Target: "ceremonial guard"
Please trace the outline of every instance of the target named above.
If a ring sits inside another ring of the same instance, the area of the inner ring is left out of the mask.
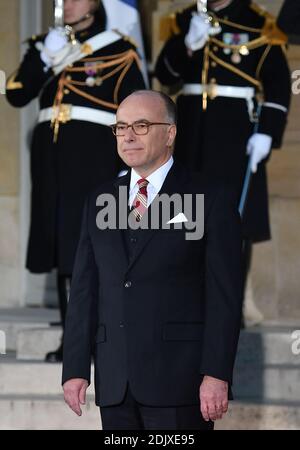
[[[265,163],[269,157],[272,148],[280,148],[282,141],[290,100],[290,74],[285,55],[286,36],[277,28],[275,18],[249,0],[210,0],[196,2],[191,6],[173,14],[162,21],[162,30],[167,40],[161,52],[156,65],[156,76],[164,86],[177,86],[181,91],[177,101],[178,111],[178,136],[175,156],[210,180],[220,179],[235,186],[238,200],[241,194],[249,158],[252,175],[247,201],[243,210],[244,261],[245,279],[249,269],[252,243],[270,239],[267,183]]]
[[[17,71],[7,81],[7,99],[14,107],[23,107],[33,99],[39,97],[40,113],[33,134],[31,150],[32,199],[31,208],[31,223],[26,266],[32,273],[46,273],[57,267],[57,282],[61,319],[64,326],[69,284],[72,274],[74,257],[79,237],[83,204],[87,193],[100,183],[117,175],[121,167],[117,154],[114,137],[109,126],[115,122],[115,113],[120,102],[134,90],[144,88],[137,49],[130,39],[113,30],[105,31],[106,17],[102,3],[96,0],[57,0],[56,5],[56,26],[45,36],[33,37],[28,41],[29,49]],[[62,361],[62,346],[57,351],[47,354],[46,361]]]

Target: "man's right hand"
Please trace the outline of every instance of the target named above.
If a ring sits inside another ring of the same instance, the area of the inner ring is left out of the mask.
[[[60,63],[66,56],[70,52],[69,48],[70,46],[64,28],[55,28],[50,31],[46,37],[43,45],[41,45],[41,60],[45,63],[47,67],[52,67]]]
[[[198,13],[194,12],[192,16],[188,32],[185,37],[185,44],[188,50],[193,52],[202,49],[205,45],[210,35],[215,35],[221,32],[221,28],[219,24],[213,22],[208,14],[204,13]]]
[[[86,392],[88,385],[88,381],[84,379],[79,378],[75,378],[69,380],[64,383],[63,387],[64,393],[64,397],[65,401],[68,405],[78,416],[82,416],[82,411],[80,405],[84,405],[86,400]]]
[[[189,30],[185,38],[185,44],[188,49],[192,51],[196,51],[204,47],[209,35],[210,23],[207,17],[201,14],[195,13],[192,17],[190,23]]]

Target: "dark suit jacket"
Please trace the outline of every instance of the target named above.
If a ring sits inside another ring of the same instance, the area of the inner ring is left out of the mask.
[[[128,381],[135,397],[140,403],[151,406],[166,406],[199,404],[199,388],[204,374],[231,382],[240,326],[241,306],[241,237],[240,220],[236,206],[236,196],[222,186],[206,187],[193,175],[175,162],[167,176],[160,193],[205,194],[204,236],[200,241],[185,240],[185,229],[138,230],[136,236],[135,249],[129,259],[120,229],[99,231],[96,224],[96,216],[100,209],[96,204],[97,195],[107,192],[117,198],[119,185],[129,186],[130,174],[113,183],[107,183],[89,196],[85,206],[80,240],[77,252],[67,316],[64,344],[63,383],[72,378],[83,378],[90,381],[91,358],[94,353],[96,402],[100,407],[121,403]]]

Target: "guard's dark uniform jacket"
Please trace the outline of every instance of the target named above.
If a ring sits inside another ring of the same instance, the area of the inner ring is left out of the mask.
[[[278,19],[278,26],[288,34],[296,35],[300,36],[300,4],[299,0],[285,0],[279,14]]]
[[[107,44],[93,53],[88,45],[82,48],[87,55],[55,76],[52,69],[47,70],[40,57],[39,44],[43,42],[45,37],[32,38],[29,42],[29,49],[20,67],[9,79],[7,85],[7,99],[13,106],[21,107],[27,104],[34,98],[39,96],[40,109],[39,122],[34,129],[31,152],[32,198],[31,224],[26,268],[35,273],[49,272],[56,266],[61,274],[71,274],[79,235],[83,203],[88,192],[100,183],[116,176],[120,166],[114,137],[108,124],[115,122],[115,114],[118,104],[127,96],[135,90],[144,88],[144,83],[135,46],[124,37],[120,35],[118,40]],[[102,32],[100,26],[95,22],[90,28],[76,34],[77,40],[83,43]]]
[[[240,195],[247,163],[246,148],[249,137],[255,132],[269,134],[273,139],[273,148],[280,147],[285,126],[290,99],[290,74],[285,55],[286,36],[276,27],[275,19],[248,0],[234,0],[231,4],[217,13],[210,12],[214,19],[213,24],[221,26],[221,32],[209,38],[204,48],[189,55],[184,42],[185,35],[188,31],[192,12],[197,10],[195,5],[170,16],[163,22],[165,34],[171,31],[174,35],[165,44],[158,59],[156,67],[156,75],[163,85],[174,85],[179,82],[184,85],[177,101],[179,118],[178,135],[175,156],[210,179],[220,178],[237,186],[238,197]],[[253,177],[244,218],[244,237],[257,241],[270,239],[266,172],[264,164],[260,164],[258,171]],[[257,94],[263,101],[259,119],[256,118]]]

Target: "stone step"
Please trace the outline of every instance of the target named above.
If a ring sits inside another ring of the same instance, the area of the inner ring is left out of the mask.
[[[84,412],[82,418],[77,418],[64,403],[61,385],[61,364],[50,364],[33,361],[18,361],[12,353],[1,357],[0,372],[0,429],[99,429],[100,425],[98,408],[94,404],[94,389],[92,384],[88,390],[87,403],[83,408]],[[254,379],[249,380],[249,376],[245,367],[247,379],[236,381],[234,387],[235,401],[231,402],[229,413],[221,423],[217,422],[216,429],[300,429],[300,415],[299,385],[297,379],[290,385],[286,379],[275,379],[273,385],[274,391],[269,395],[273,397],[273,401],[265,399],[268,392],[260,392],[256,389],[256,397],[250,392],[237,392],[242,386],[252,384]],[[280,391],[280,386],[285,384],[295,388],[291,399],[286,392]],[[296,375],[297,366],[293,366],[293,371],[290,366],[286,373],[292,372]],[[279,398],[278,391],[290,398]],[[92,367],[91,379],[93,380],[93,369]],[[270,375],[268,375],[268,385],[270,382]],[[267,385],[267,390],[271,388]]]
[[[286,404],[261,404],[253,402],[238,402],[234,401],[230,403],[228,412],[221,421],[217,421],[215,425],[215,430],[300,430],[300,403],[292,405]]]
[[[270,322],[265,325],[249,328],[241,331],[237,355],[237,364],[261,366],[262,365],[279,364],[294,365],[300,367],[300,356],[293,353],[292,347],[294,340],[291,335],[296,329],[300,329],[300,324],[294,323],[287,325],[277,325]]]
[[[67,406],[62,399],[55,396],[40,397],[36,396],[30,397],[12,397],[0,396],[0,430],[97,430],[101,429],[101,422],[98,408],[94,404],[93,400],[88,397],[86,403],[82,408],[84,414],[78,418]],[[220,421],[216,421],[215,430],[300,430],[300,405],[261,404],[251,403],[231,402],[229,408],[227,415]]]
[[[62,331],[62,327],[45,327],[43,328],[27,329],[19,330],[17,336],[17,343],[16,347],[17,359],[24,360],[44,360],[47,353],[54,350],[58,348],[61,342]]]
[[[61,377],[62,373],[62,365],[53,363],[44,363],[33,361],[18,361],[12,353],[5,356],[1,356],[0,373],[0,391],[1,395],[10,396],[45,396],[49,395],[56,396],[62,395]],[[94,387],[92,382],[88,390],[89,395],[94,396]],[[92,366],[91,375],[91,380],[93,380],[93,368]]]
[[[15,308],[13,309],[0,309],[0,330],[4,332],[6,337],[6,347],[7,351],[16,351],[17,345],[17,336],[20,330],[49,327],[49,323],[59,321],[59,313],[57,309],[43,308]]]
[[[97,430],[101,429],[101,423],[99,410],[94,403],[94,399],[87,398],[86,405],[82,406],[83,413],[81,417],[72,412],[61,397],[55,396],[31,396],[33,397],[25,396],[6,396],[0,395],[0,430]],[[38,378],[38,373],[35,378]]]
[[[234,394],[237,399],[260,399],[265,401],[300,402],[300,356],[293,353],[292,344],[293,344],[292,333],[296,328],[296,324],[291,324],[288,326],[281,326],[269,324],[268,326],[254,327],[241,332],[237,356],[234,373],[234,383],[233,388]]]
[[[64,401],[61,380],[62,365],[58,364],[46,363],[34,361],[21,361],[16,359],[16,354],[10,352],[5,355],[0,355],[0,429],[25,430],[40,430],[44,429],[71,430],[81,429],[88,430],[99,430],[101,425],[99,415],[99,411],[94,402],[94,388],[92,383],[88,390],[86,404],[83,408],[83,416],[79,418],[67,406]],[[91,379],[93,379],[93,368],[92,366]]]
[[[237,364],[235,368],[235,373],[233,387],[234,397],[238,399],[247,399],[249,400],[258,398],[265,401],[265,400],[287,402],[300,402],[300,373],[299,366],[284,365],[262,366],[241,365]]]

